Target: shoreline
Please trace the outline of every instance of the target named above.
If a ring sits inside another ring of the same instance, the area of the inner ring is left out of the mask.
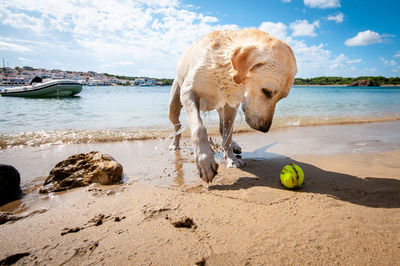
[[[0,134],[0,152],[8,149],[32,147],[51,146],[74,144],[112,143],[147,140],[155,140],[170,139],[173,134],[173,129],[166,126],[160,126],[160,128],[152,127],[145,127],[137,129],[101,129],[97,130],[89,129],[58,129],[46,131],[42,130],[38,131],[15,133],[8,133]],[[380,123],[400,121],[400,116],[391,116],[389,117],[378,117],[372,118],[368,117],[348,118],[338,118],[329,120],[325,119],[318,120],[310,118],[303,118],[302,122],[295,119],[291,121],[287,118],[276,117],[271,127],[270,132],[281,129],[287,128],[287,129],[299,127],[314,127],[336,125],[351,125],[375,123]],[[233,131],[237,134],[253,133],[257,132],[245,123],[236,122]],[[205,123],[209,136],[220,137],[217,121],[207,121],[206,119]],[[184,120],[182,136],[189,137],[190,135]]]
[[[400,129],[400,121],[377,123],[281,128],[266,134],[253,132],[234,135],[234,139],[241,145],[246,166],[240,169],[228,169],[224,167],[222,154],[217,147],[215,157],[220,166],[217,178],[210,184],[204,184],[198,176],[189,139],[183,138],[180,152],[170,152],[167,148],[169,143],[156,140],[113,143],[69,144],[54,146],[1,150],[0,161],[12,164],[19,170],[24,181],[30,176],[36,177],[24,186],[33,189],[29,195],[20,201],[0,208],[0,211],[15,211],[14,215],[23,216],[20,220],[0,225],[0,260],[15,254],[25,254],[17,263],[36,264],[199,264],[220,265],[267,264],[271,265],[294,264],[400,264],[398,221],[400,217],[400,140],[397,133]],[[120,185],[106,186],[95,185],[38,197],[34,186],[56,163],[74,153],[88,152],[92,150],[99,150],[112,156],[124,166],[126,182]],[[305,171],[305,182],[299,190],[288,190],[280,185],[279,175],[283,165],[297,163]],[[173,224],[184,217],[192,219],[196,226],[191,228],[176,228]],[[212,137],[215,144],[221,139]],[[97,225],[92,221],[102,221]]]
[[[400,141],[395,133],[400,131],[400,120],[379,122],[300,126],[276,128],[265,134],[248,128],[234,131],[233,139],[241,145],[243,152],[244,158],[258,158],[259,154],[260,143],[267,143],[270,151],[281,156],[293,156],[345,154],[349,152],[362,152],[368,148],[368,152],[383,152],[394,149],[400,149]],[[14,165],[20,171],[22,180],[33,180],[46,176],[55,164],[73,154],[98,150],[110,154],[123,164],[127,175],[135,176],[146,171],[141,162],[148,161],[155,157],[165,156],[166,165],[175,159],[173,154],[167,150],[172,137],[145,139],[122,141],[114,141],[83,143],[68,143],[51,145],[47,144],[38,146],[16,147],[0,150],[0,159],[2,163]],[[216,127],[214,131],[209,131],[209,135],[215,144],[217,161],[221,164],[223,160],[223,155],[220,146],[221,139]],[[189,135],[183,134],[182,139],[181,152],[185,154],[193,152]],[[269,153],[261,153],[261,159],[270,159]],[[339,138],[339,141],[330,143],[329,139]],[[141,164],[142,172],[134,168]],[[193,161],[193,157],[185,160]],[[43,167],[36,167],[42,163]],[[29,164],[25,160],[29,158]],[[349,136],[348,132],[353,132]],[[150,163],[148,167],[152,167]]]

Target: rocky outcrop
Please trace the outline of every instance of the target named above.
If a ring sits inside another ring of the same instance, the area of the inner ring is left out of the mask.
[[[22,192],[20,186],[20,175],[17,169],[10,165],[0,164],[0,206],[4,204],[17,199],[21,197],[22,196]]]
[[[58,163],[51,171],[40,191],[42,193],[54,192],[61,191],[78,187],[87,186],[93,183],[99,183],[105,185],[115,184],[122,180],[123,169],[122,165],[109,155],[101,153],[97,151],[93,151],[85,154],[76,154],[71,156],[65,160]]]
[[[379,86],[379,84],[371,80],[359,80],[354,82],[347,86],[352,87],[370,87]]]

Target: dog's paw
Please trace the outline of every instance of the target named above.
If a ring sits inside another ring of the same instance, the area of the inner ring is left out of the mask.
[[[226,167],[229,168],[239,168],[245,166],[245,162],[241,159],[235,157],[233,158],[227,158],[226,161]]]
[[[240,146],[234,141],[232,141],[231,145],[234,153],[237,154],[241,154],[242,151]]]
[[[208,183],[212,181],[215,175],[217,175],[218,165],[215,160],[213,154],[214,153],[200,153],[196,161],[196,164],[201,178]]]

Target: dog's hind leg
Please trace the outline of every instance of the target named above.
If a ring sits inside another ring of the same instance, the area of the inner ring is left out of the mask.
[[[241,148],[236,142],[232,141],[233,129],[233,125],[234,121],[237,111],[237,109],[230,106],[227,104],[222,108],[218,109],[220,120],[220,124],[219,128],[223,141],[222,141],[224,152],[224,158],[226,159],[227,167],[231,168],[234,167],[241,167],[245,165],[244,161],[235,157],[233,153],[241,153]]]
[[[182,106],[180,99],[180,87],[176,79],[175,79],[171,88],[169,103],[169,118],[171,122],[174,126],[175,133],[174,134],[174,139],[170,146],[169,147],[170,150],[178,150],[179,148],[180,139],[181,135],[180,131],[181,127],[180,121],[179,119]]]

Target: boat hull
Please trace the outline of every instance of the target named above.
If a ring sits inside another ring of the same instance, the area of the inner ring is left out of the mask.
[[[19,97],[67,97],[75,95],[82,91],[82,84],[76,82],[66,81],[54,81],[46,83],[40,84],[36,84],[32,86],[27,86],[8,88],[2,89],[0,93],[2,95],[0,96]]]

